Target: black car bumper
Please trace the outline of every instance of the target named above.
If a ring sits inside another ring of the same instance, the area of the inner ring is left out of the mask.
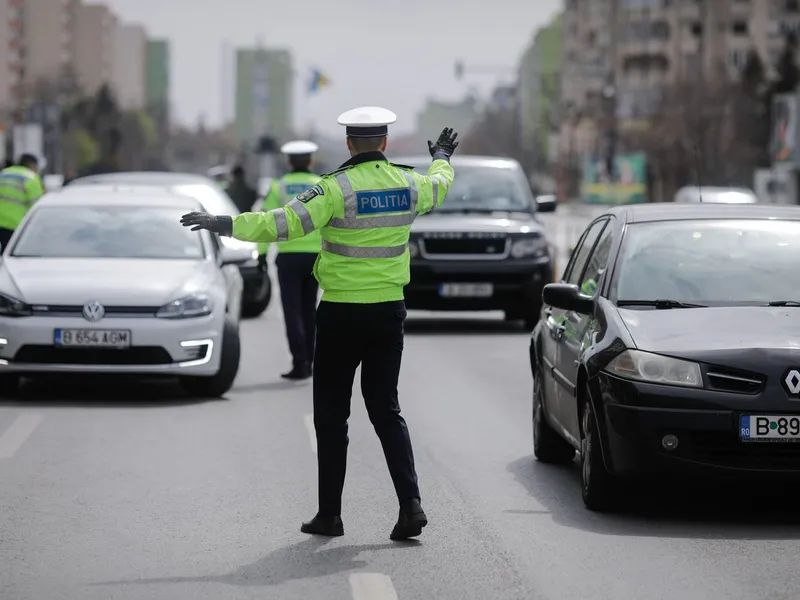
[[[536,306],[541,302],[542,288],[553,280],[553,267],[549,257],[532,260],[504,260],[500,261],[472,260],[429,260],[415,259],[411,261],[411,279],[405,290],[406,307],[413,309],[466,311],[473,310],[522,309]],[[447,297],[442,294],[442,284],[476,284],[492,284],[492,294],[486,297],[465,296],[461,297]]]
[[[603,373],[598,377],[604,404],[602,414],[605,422],[601,427],[606,465],[617,475],[649,475],[666,471],[680,471],[691,476],[702,476],[709,473],[734,475],[743,473],[800,476],[800,443],[786,442],[742,442],[739,437],[739,417],[743,414],[800,415],[800,406],[796,410],[763,411],[763,402],[747,395],[689,389],[679,391],[672,387],[627,381]],[[664,449],[663,440],[667,435],[675,436],[679,442],[672,450]]]
[[[242,297],[244,302],[257,302],[263,299],[269,292],[270,281],[267,269],[259,266],[241,266],[239,267],[243,282],[243,292]]]

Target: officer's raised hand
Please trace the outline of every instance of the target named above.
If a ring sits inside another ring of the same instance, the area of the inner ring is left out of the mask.
[[[217,216],[199,212],[192,212],[182,216],[180,222],[185,227],[191,227],[193,232],[203,229],[222,235],[228,236],[232,236],[232,218],[229,216]]]
[[[445,157],[448,159],[452,156],[459,144],[456,140],[459,134],[453,132],[453,128],[444,128],[436,143],[432,143],[429,139],[428,141],[429,151],[432,157],[436,157],[437,154]]]

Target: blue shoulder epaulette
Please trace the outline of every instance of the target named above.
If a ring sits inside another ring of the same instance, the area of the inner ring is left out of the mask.
[[[321,175],[322,178],[326,177],[338,174],[338,173],[343,172],[353,167],[353,165],[348,165],[339,168],[335,170]]]
[[[404,169],[413,170],[414,170],[415,167],[412,166],[395,163],[389,163],[393,166]]]

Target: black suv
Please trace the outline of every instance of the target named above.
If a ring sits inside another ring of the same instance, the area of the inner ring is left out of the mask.
[[[535,200],[523,170],[517,161],[504,158],[473,156],[454,156],[451,161],[456,177],[441,207],[417,219],[412,227],[410,246],[411,264],[411,282],[405,289],[406,306],[410,309],[463,311],[504,310],[507,320],[523,320],[531,329],[539,319],[543,286],[553,281],[553,255],[536,212],[555,211],[555,199],[552,195]],[[432,161],[429,156],[391,158],[392,162],[413,167],[425,175]]]

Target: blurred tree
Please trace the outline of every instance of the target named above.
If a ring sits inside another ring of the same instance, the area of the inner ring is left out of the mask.
[[[796,34],[791,33],[787,35],[784,48],[776,64],[777,78],[774,82],[769,91],[770,97],[775,94],[791,92],[796,91],[800,82],[800,69],[797,62],[798,40]]]
[[[751,50],[748,55],[747,61],[741,74],[740,85],[734,92],[732,99],[735,117],[734,123],[741,143],[739,147],[744,161],[749,154],[749,161],[752,167],[763,166],[769,166],[769,153],[768,149],[770,133],[769,106],[771,99],[769,93],[769,83],[766,76],[766,70],[760,56],[756,50]]]

